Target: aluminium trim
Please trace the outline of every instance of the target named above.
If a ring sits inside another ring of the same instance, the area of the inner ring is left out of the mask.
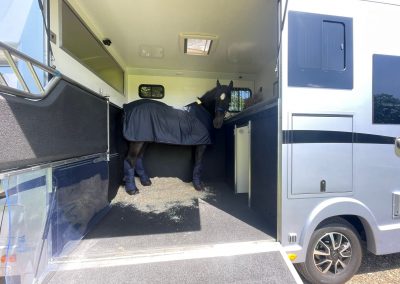
[[[252,162],[252,153],[251,149],[252,135],[251,120],[249,120],[248,125],[248,133],[249,151],[249,177],[248,194],[248,207],[251,208],[251,180],[252,166],[251,168]]]
[[[107,107],[107,161],[110,161],[110,104],[109,97],[106,97]]]
[[[237,126],[235,123],[234,130],[234,186],[235,194],[237,191],[237,154],[236,156],[237,150]]]
[[[11,170],[7,172],[0,173],[0,180],[7,177],[15,175],[33,171],[47,168],[52,167],[57,167],[59,166],[91,159],[99,159],[103,158],[103,160],[106,156],[106,153],[98,153],[96,154],[88,155],[75,158],[46,163],[28,167],[23,169]]]
[[[6,44],[0,41],[0,49],[3,49],[8,51],[15,55],[21,59],[28,61],[39,67],[45,71],[54,75],[57,75],[58,72],[54,69],[53,69],[34,59],[28,56],[14,48],[9,46]]]
[[[9,65],[13,71],[17,78],[19,82],[22,86],[24,90],[25,91],[29,93],[30,91],[26,83],[15,62],[9,50],[5,49],[4,48],[3,52]]]
[[[28,61],[26,63],[33,78],[38,89],[42,95],[43,95],[45,91],[36,72],[33,67],[32,63]]]

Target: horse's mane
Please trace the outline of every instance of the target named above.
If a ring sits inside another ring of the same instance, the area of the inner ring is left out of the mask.
[[[215,92],[217,88],[218,87],[214,87],[214,88],[208,91],[202,96],[201,95],[200,99],[202,102],[206,102],[214,99],[215,97]]]

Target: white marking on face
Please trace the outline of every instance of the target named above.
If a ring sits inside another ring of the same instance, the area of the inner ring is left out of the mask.
[[[224,94],[223,92],[220,96],[220,100],[224,100],[226,96],[225,92]]]

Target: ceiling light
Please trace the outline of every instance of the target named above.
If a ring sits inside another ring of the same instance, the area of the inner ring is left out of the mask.
[[[152,58],[163,58],[164,56],[164,50],[163,48],[159,46],[145,45],[140,45],[139,48],[139,54],[141,57]]]

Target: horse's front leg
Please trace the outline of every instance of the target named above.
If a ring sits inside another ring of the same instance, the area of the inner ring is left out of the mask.
[[[139,193],[139,191],[136,186],[134,177],[135,169],[134,167],[136,163],[138,157],[141,152],[142,148],[143,148],[144,142],[130,142],[129,145],[128,155],[124,161],[124,171],[125,189],[127,193],[131,195]]]
[[[203,191],[206,189],[201,181],[202,165],[202,160],[207,146],[205,145],[197,145],[195,149],[195,162],[193,172],[193,182],[194,188],[198,191]]]

